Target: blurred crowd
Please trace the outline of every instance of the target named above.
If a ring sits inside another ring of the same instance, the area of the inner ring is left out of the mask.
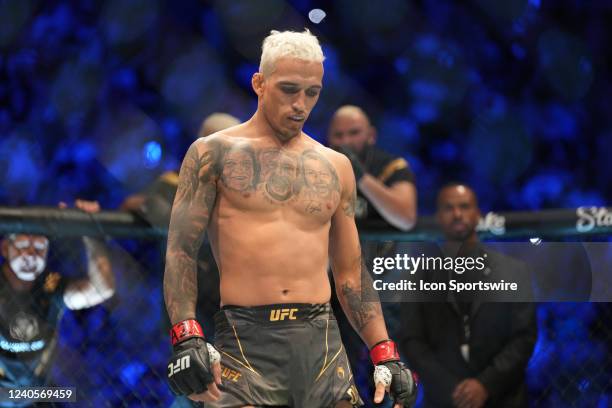
[[[308,27],[321,38],[326,56],[325,90],[305,129],[318,140],[323,140],[332,112],[346,102],[363,107],[380,129],[379,146],[406,159],[418,175],[422,211],[433,212],[436,189],[450,173],[474,186],[484,209],[531,209],[585,205],[604,205],[612,190],[606,178],[594,175],[612,173],[606,152],[611,151],[607,98],[610,88],[608,42],[610,9],[605,3],[557,2],[514,0],[507,2],[391,1],[383,8],[364,0],[355,2],[333,1],[323,8],[327,16],[316,25],[307,19],[309,9],[319,6],[312,1],[213,2],[209,5],[194,1],[170,2],[161,0],[50,2],[10,0],[2,3],[0,42],[0,168],[7,178],[0,188],[0,201],[7,204],[17,200],[51,205],[68,197],[96,197],[105,208],[115,208],[127,194],[139,190],[165,171],[175,169],[205,115],[222,110],[244,120],[251,110],[250,76],[256,69],[261,39],[272,29]]]

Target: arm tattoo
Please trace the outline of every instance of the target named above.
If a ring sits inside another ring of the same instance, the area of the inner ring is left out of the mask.
[[[220,156],[222,152],[222,146],[215,141],[202,142],[203,153],[198,151],[197,142],[192,145],[186,154],[180,171],[179,182],[175,199],[173,205],[168,235],[168,244],[166,256],[166,265],[164,277],[164,296],[168,313],[172,323],[195,317],[195,307],[197,295],[197,257],[216,199],[216,181],[218,177],[218,165]]]
[[[355,329],[360,333],[372,320],[376,320],[382,318],[382,312],[377,294],[372,288],[371,279],[364,263],[360,259],[362,276],[359,287],[354,287],[354,283],[344,282],[341,286],[341,296],[344,300],[344,309],[347,316]]]
[[[355,215],[356,201],[356,189],[353,189],[348,200],[343,201],[342,208],[343,210],[345,215],[349,217],[354,217]]]

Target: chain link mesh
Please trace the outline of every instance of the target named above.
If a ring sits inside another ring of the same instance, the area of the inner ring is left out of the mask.
[[[58,326],[57,345],[48,375],[48,386],[76,386],[78,403],[51,403],[37,406],[68,407],[150,407],[189,406],[185,401],[176,401],[166,383],[166,366],[170,350],[167,332],[168,323],[163,304],[162,288],[164,239],[120,239],[106,241],[116,281],[116,294],[101,305],[79,311],[65,310]],[[530,405],[534,407],[609,407],[612,403],[612,305],[608,303],[543,303],[538,305],[538,341],[527,370],[527,379],[530,396]],[[63,279],[68,280],[86,276],[87,264],[82,239],[50,237],[48,268],[61,274]],[[206,332],[211,330],[210,316],[218,299],[212,294],[208,304],[200,307],[207,310],[199,314]],[[387,318],[391,336],[398,335],[399,319]],[[210,254],[202,253],[201,268],[210,268]],[[395,316],[394,304],[384,304],[386,316]],[[355,372],[364,371],[356,367]]]

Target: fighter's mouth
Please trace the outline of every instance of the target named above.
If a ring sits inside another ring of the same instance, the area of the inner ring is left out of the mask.
[[[305,120],[305,116],[301,115],[293,115],[289,116],[289,119],[296,122],[303,122]]]

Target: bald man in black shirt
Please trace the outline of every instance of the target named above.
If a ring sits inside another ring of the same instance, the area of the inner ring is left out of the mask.
[[[370,220],[383,219],[391,226],[406,231],[411,229],[415,225],[417,216],[417,194],[413,174],[408,163],[404,158],[393,155],[375,147],[377,133],[366,114],[361,108],[351,105],[344,105],[334,113],[328,132],[328,142],[330,147],[341,151],[349,157],[353,166],[358,186],[358,199],[355,217],[359,220]]]

